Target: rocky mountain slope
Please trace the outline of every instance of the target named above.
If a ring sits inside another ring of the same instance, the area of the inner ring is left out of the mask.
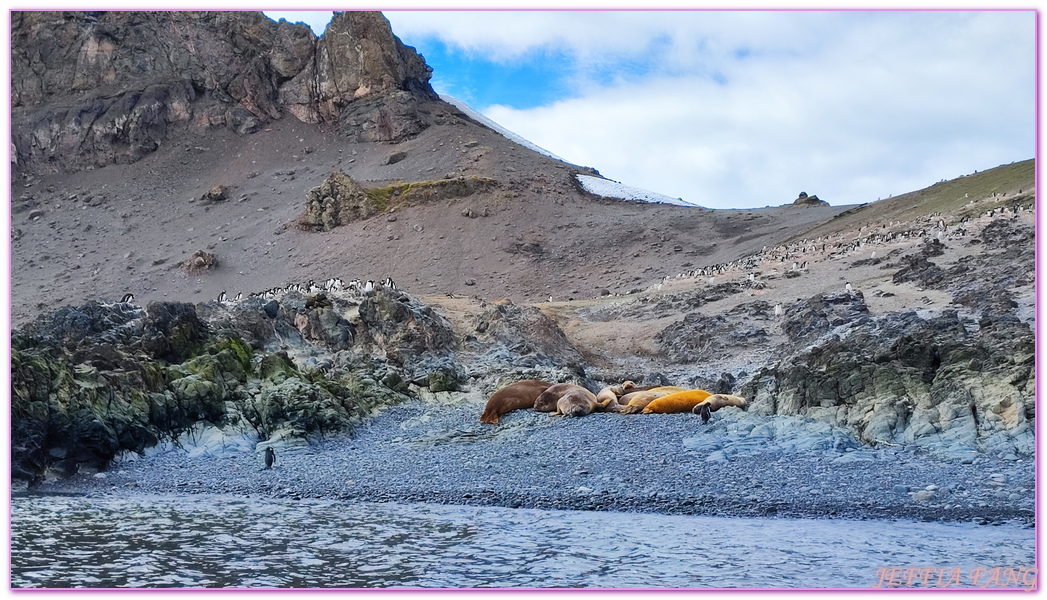
[[[349,430],[376,410],[410,399],[475,406],[477,418],[489,393],[512,380],[537,377],[598,387],[623,380],[698,387],[749,397],[744,433],[752,444],[775,437],[775,423],[827,426],[873,448],[925,449],[961,464],[985,455],[1008,460],[1031,456],[1034,446],[1034,163],[1030,161],[999,167],[858,208],[791,202],[793,191],[769,202],[778,208],[723,211],[605,199],[584,192],[574,175],[597,174],[517,145],[432,95],[424,60],[398,42],[378,13],[340,13],[320,39],[305,28],[246,13],[13,13],[14,141],[17,159],[12,186],[12,416],[14,475],[27,482],[101,467],[125,451],[137,452],[202,428],[292,447]]]
[[[474,122],[450,105],[432,98],[427,69],[416,54],[398,43],[378,13],[342,13],[318,39],[305,27],[272,22],[258,13],[13,13],[13,140],[17,162],[12,183],[14,323],[21,323],[51,306],[89,300],[112,301],[131,291],[140,300],[206,301],[223,291],[246,294],[295,281],[341,277],[379,280],[388,276],[415,293],[452,293],[526,301],[594,297],[603,289],[624,292],[699,265],[727,261],[837,214],[842,207],[786,207],[747,211],[714,211],[602,199],[583,192],[573,175],[596,173],[534,152]],[[392,203],[380,214],[318,232],[300,227],[309,192],[340,171],[380,195],[399,194],[396,184],[482,180],[482,189],[439,192],[412,202]],[[178,266],[200,250],[214,255],[218,265],[205,276],[184,273]],[[334,48],[330,39],[354,39],[352,46]],[[784,193],[771,205],[789,203],[793,193]]]

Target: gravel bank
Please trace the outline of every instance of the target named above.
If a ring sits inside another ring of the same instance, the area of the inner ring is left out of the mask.
[[[126,495],[130,493],[219,493],[278,497],[439,503],[517,507],[734,516],[936,520],[999,523],[1014,520],[1031,527],[1034,520],[1034,464],[1032,459],[1006,460],[981,456],[968,464],[943,460],[923,449],[894,447],[876,450],[861,446],[848,436],[788,417],[762,417],[731,409],[720,410],[705,427],[695,415],[632,415],[596,414],[581,418],[555,418],[528,410],[510,413],[496,427],[477,422],[482,407],[472,403],[443,406],[414,401],[390,408],[360,425],[352,435],[334,436],[310,446],[278,448],[276,468],[263,470],[261,450],[233,446],[212,454],[175,449],[142,459],[121,462],[100,474],[85,473],[37,487],[39,491]],[[767,436],[777,426],[777,437]]]

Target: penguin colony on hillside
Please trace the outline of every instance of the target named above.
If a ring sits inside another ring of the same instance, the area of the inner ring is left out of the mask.
[[[249,298],[261,298],[267,300],[277,298],[288,292],[297,292],[307,294],[315,294],[323,292],[344,291],[357,296],[374,292],[379,287],[392,291],[400,291],[391,277],[386,277],[379,283],[369,280],[365,282],[355,279],[346,284],[339,278],[330,278],[321,283],[310,281],[304,284],[298,283],[291,283],[284,286],[271,288],[262,292],[249,294]],[[214,300],[220,304],[239,303],[244,297],[243,292],[238,292],[234,298],[230,299],[226,291],[222,291]],[[134,294],[128,293],[121,298],[120,303],[131,303],[134,298]]]
[[[833,260],[848,257],[853,253],[870,245],[882,245],[905,240],[934,237],[940,240],[961,239],[970,235],[971,218],[965,216],[950,228],[940,212],[935,212],[915,219],[911,222],[893,221],[883,225],[876,231],[874,227],[860,226],[856,234],[843,233],[803,240],[770,248],[766,246],[759,252],[734,261],[703,267],[687,272],[664,276],[659,284],[652,286],[648,290],[661,291],[666,284],[675,279],[705,280],[710,285],[715,284],[716,276],[747,270],[747,286],[761,288],[763,284],[757,280],[755,269],[768,264],[779,264],[784,270],[786,261],[791,263],[790,271],[807,271],[809,260],[795,260],[814,253],[822,254],[824,259]],[[987,211],[979,218],[979,222],[986,218],[990,220],[1008,215],[1014,219],[1027,208],[1020,206],[1013,209],[998,207]],[[871,258],[876,259],[874,251]],[[852,234],[854,239],[847,240]]]
[[[379,287],[392,291],[400,291],[391,277],[386,277],[379,283],[369,280],[365,282],[358,279],[353,279],[347,284],[340,278],[329,278],[320,283],[311,280],[303,284],[301,283],[293,282],[281,287],[274,287],[261,292],[249,294],[249,298],[260,298],[268,300],[277,298],[288,292],[296,292],[306,294],[317,294],[323,292],[343,291],[353,295],[359,295],[372,293]],[[221,303],[226,301],[226,293],[222,292],[216,300]],[[238,293],[234,301],[240,301],[243,297],[242,293]]]
[[[781,263],[803,255],[818,252],[823,253],[825,259],[832,260],[846,257],[868,245],[889,243],[916,238],[960,239],[970,235],[971,217],[963,217],[951,229],[942,217],[941,211],[915,219],[911,224],[901,221],[891,221],[880,228],[883,233],[872,233],[862,236],[866,226],[859,227],[857,237],[846,242],[847,233],[802,240],[798,242],[776,246],[770,249],[765,245],[760,252],[732,261],[663,277],[660,283],[648,289],[660,292],[672,279],[706,279],[708,285],[715,285],[716,276],[741,270],[748,271],[746,284],[762,290],[764,283],[757,280],[755,269],[768,263]],[[272,299],[291,291],[313,294],[328,291],[345,290],[356,295],[373,292],[378,285],[394,291],[398,290],[391,277],[387,277],[377,284],[372,279],[364,282],[358,279],[351,280],[347,286],[341,278],[330,278],[319,284],[311,281],[305,284],[293,283],[248,295],[252,298]],[[979,219],[992,219],[1008,215],[1013,219],[1026,210],[1022,205],[1013,209],[998,207],[986,211]],[[791,262],[791,272],[807,271],[809,260]],[[218,303],[228,303],[227,294],[223,290],[216,299]],[[128,292],[120,302],[129,304],[135,297]],[[244,297],[241,291],[232,301],[239,302]],[[875,259],[877,254],[874,250],[869,259]],[[776,307],[775,316],[781,316]],[[622,293],[613,293],[616,298]],[[551,295],[547,301],[554,301]],[[898,229],[906,224],[906,229]]]

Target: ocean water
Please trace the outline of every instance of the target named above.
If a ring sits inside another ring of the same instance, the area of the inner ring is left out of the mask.
[[[587,588],[782,588],[959,587],[1030,587],[1034,581],[1035,530],[1014,525],[985,526],[918,522],[736,518],[409,504],[243,498],[228,496],[137,496],[129,498],[31,495],[12,498],[11,579],[12,588],[218,587],[253,588],[277,587],[516,588],[582,587]]]

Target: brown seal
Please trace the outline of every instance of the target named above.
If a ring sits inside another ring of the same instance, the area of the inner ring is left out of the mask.
[[[592,392],[583,388],[568,391],[557,400],[555,412],[551,413],[551,416],[561,415],[578,417],[587,415],[602,407],[601,406]]]
[[[541,412],[553,412],[557,410],[557,403],[561,397],[570,392],[581,392],[592,396],[594,402],[596,402],[596,398],[594,394],[585,388],[576,384],[566,383],[553,384],[537,397],[533,405],[534,410]]]
[[[606,412],[621,413],[629,401],[624,399],[633,393],[651,390],[661,386],[639,386],[630,381],[626,381],[621,384],[603,388],[597,395],[598,401],[604,404],[603,410]]]
[[[648,390],[629,393],[618,400],[619,404],[622,405],[620,412],[624,414],[633,414],[641,412],[646,406],[656,399],[675,393],[686,391],[686,388],[675,386],[659,386]]]
[[[480,418],[481,422],[491,424],[499,423],[500,416],[515,410],[533,407],[536,398],[553,384],[539,380],[522,380],[499,389],[490,397]]]
[[[701,414],[703,409],[707,407],[709,412],[715,412],[721,408],[731,406],[740,408],[744,410],[747,404],[745,398],[739,396],[723,394],[713,394],[692,408],[693,414]]]
[[[710,392],[699,389],[694,389],[667,395],[656,399],[641,410],[645,414],[659,413],[664,414],[687,412],[691,411],[695,406],[713,395]]]
[[[596,396],[598,401],[603,402],[617,402],[618,398],[626,393],[633,390],[637,386],[631,381],[626,381],[621,384],[604,387]]]

